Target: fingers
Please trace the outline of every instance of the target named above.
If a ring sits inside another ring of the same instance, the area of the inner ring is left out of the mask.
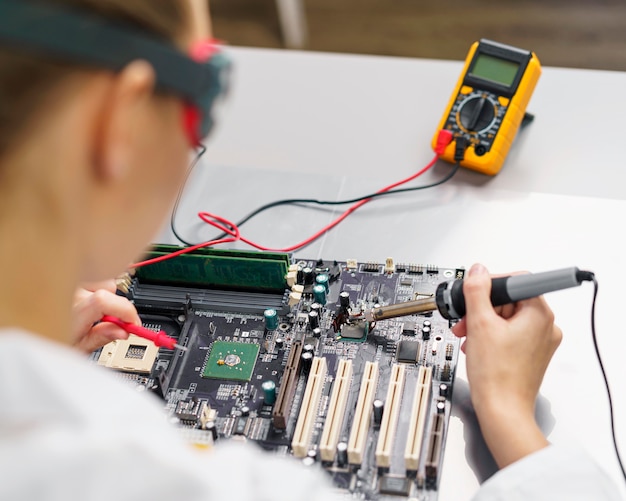
[[[521,301],[518,305],[518,309],[515,314],[511,318],[512,325],[516,325],[518,329],[528,331],[529,335],[544,338],[545,348],[549,350],[550,356],[554,353],[562,341],[562,332],[560,328],[554,324],[555,319],[554,314],[543,297],[539,297]]]
[[[480,329],[481,324],[483,324],[496,314],[495,313],[490,299],[491,287],[491,278],[486,268],[480,264],[474,264],[469,271],[467,278],[464,279],[463,287],[463,291],[466,307],[466,311],[470,313],[467,318],[467,329],[471,330],[476,329]]]
[[[78,289],[75,293],[74,301],[74,305],[86,299],[94,292],[98,290],[104,290],[110,292],[114,294],[116,291],[116,285],[115,280],[111,279],[98,282],[94,282],[84,283],[82,287]]]
[[[552,335],[551,337],[553,345],[553,354],[560,345],[561,342],[563,338],[563,334],[561,329],[558,326],[554,325],[552,331]]]
[[[98,321],[105,315],[115,316],[126,322],[133,323],[137,325],[141,325],[141,321],[133,304],[125,298],[112,293],[106,290],[101,289],[94,292],[81,303],[81,312],[85,319],[89,319],[91,323]]]
[[[116,290],[116,284],[114,279],[107,280],[96,282],[92,282],[83,284],[83,288],[87,291],[92,292],[99,290],[105,290],[115,294]]]
[[[512,317],[515,313],[517,309],[517,305],[515,303],[511,303],[500,306],[494,308],[495,312],[504,319],[508,319]]]
[[[74,346],[87,353],[90,353],[112,341],[123,339],[127,339],[129,335],[127,332],[113,324],[105,322],[92,327],[89,331],[88,334],[82,337]]]
[[[457,337],[461,338],[466,336],[467,334],[467,328],[465,318],[463,318],[451,328],[451,332]]]
[[[106,290],[101,289],[87,295],[81,294],[82,299],[76,303],[73,310],[74,320],[75,343],[82,349],[94,351],[92,350],[114,339],[124,339],[128,337],[127,333],[122,329],[111,323],[105,323],[94,326],[96,322],[100,321],[105,314],[117,317],[123,321],[141,325],[141,321],[133,304],[125,298]]]

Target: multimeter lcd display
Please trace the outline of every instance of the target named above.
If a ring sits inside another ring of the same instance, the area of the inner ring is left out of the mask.
[[[479,54],[476,58],[473,67],[470,72],[472,76],[498,83],[510,87],[514,81],[520,66],[518,63],[499,58],[485,54]]]

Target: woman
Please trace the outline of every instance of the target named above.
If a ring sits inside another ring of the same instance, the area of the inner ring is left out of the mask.
[[[134,392],[90,363],[71,344],[88,351],[126,334],[110,324],[91,325],[106,313],[139,324],[139,317],[130,303],[96,286],[75,293],[78,284],[100,281],[120,273],[153,237],[170,208],[184,174],[193,137],[193,116],[182,125],[181,116],[189,117],[180,95],[168,91],[154,65],[138,56],[116,69],[74,62],[3,42],[0,37],[0,266],[3,282],[0,297],[0,424],[0,499],[64,500],[131,499],[329,500],[333,491],[325,475],[316,467],[306,469],[297,462],[263,455],[251,446],[223,444],[209,453],[190,450],[165,423],[159,404]],[[468,316],[454,330],[464,338],[472,398],[486,441],[502,469],[477,495],[477,500],[543,498],[548,480],[534,487],[545,465],[560,457],[560,449],[550,447],[533,419],[534,402],[545,370],[562,336],[544,300],[535,298],[496,312],[489,303],[489,277],[484,267],[473,267],[465,285]],[[67,6],[155,37],[182,53],[209,36],[207,4],[201,0],[48,0],[39,4],[60,8]],[[582,454],[577,464],[552,477],[564,499],[589,499],[581,480],[605,482],[603,474]],[[596,484],[593,494],[611,499],[611,491]],[[45,36],[45,27],[34,35]],[[9,21],[0,15],[0,25]]]

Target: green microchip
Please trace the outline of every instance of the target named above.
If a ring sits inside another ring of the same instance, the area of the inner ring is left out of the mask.
[[[206,378],[230,380],[247,381],[251,379],[259,351],[259,344],[219,341],[215,341],[213,345],[202,373],[202,377]]]

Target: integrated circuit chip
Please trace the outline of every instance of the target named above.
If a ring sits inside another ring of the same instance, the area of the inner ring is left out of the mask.
[[[399,362],[408,363],[415,363],[419,360],[420,344],[418,341],[412,341],[404,340],[399,342],[396,357]]]
[[[416,324],[412,322],[413,323],[407,323],[403,324],[402,333],[402,335],[409,336],[415,336],[417,332],[417,328]]]
[[[341,326],[340,333],[342,338],[350,340],[363,340],[367,333],[367,326],[365,322],[362,322],[354,324],[345,324]]]
[[[397,477],[388,475],[384,475],[380,480],[379,492],[382,494],[399,496],[408,497],[410,493],[410,482],[408,478],[404,477]]]
[[[222,341],[216,341],[213,344],[202,373],[202,377],[206,378],[243,381],[249,381],[253,373],[259,351],[259,344],[245,343]]]

